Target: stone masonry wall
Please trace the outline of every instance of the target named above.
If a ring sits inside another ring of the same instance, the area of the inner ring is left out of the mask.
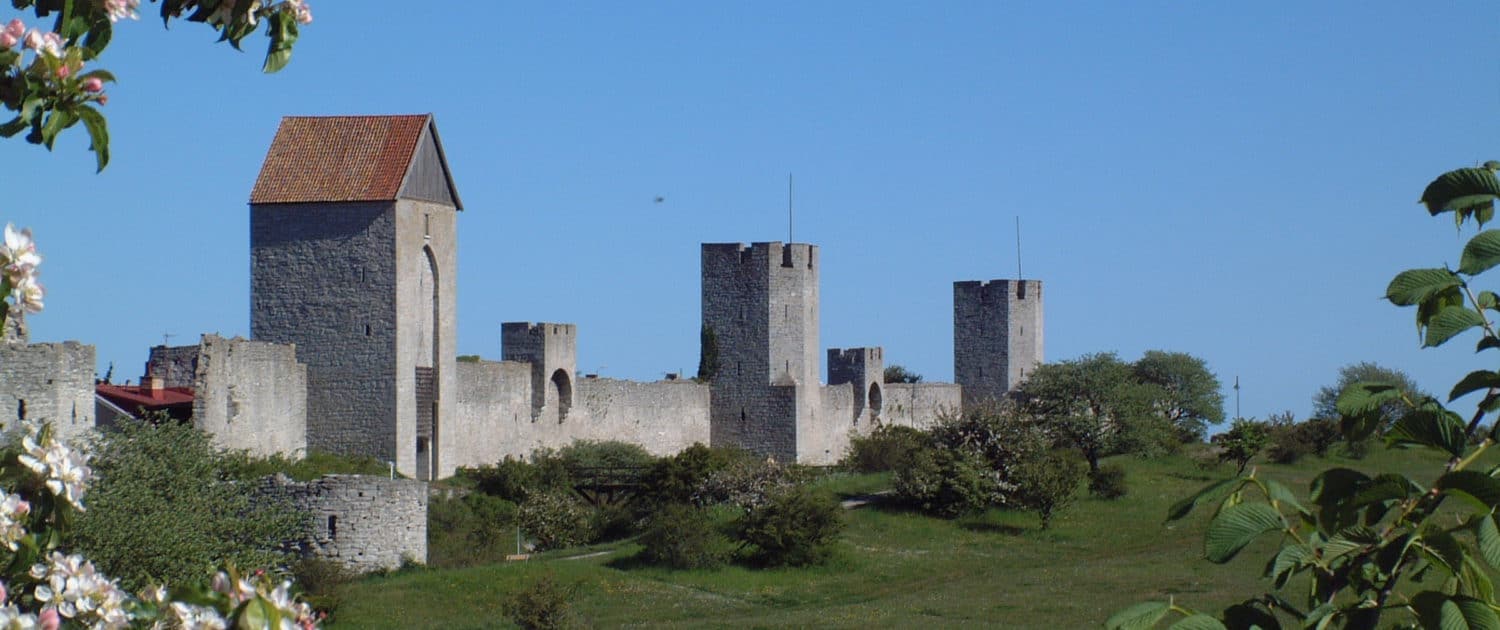
[[[94,384],[96,357],[94,346],[70,341],[61,343],[0,343],[0,426],[9,427],[18,419],[51,422],[58,437],[71,438],[87,433],[95,426]]]
[[[709,444],[710,386],[685,380],[652,382],[648,383],[602,378],[586,378],[579,381],[576,388],[578,418],[577,422],[565,422],[564,426],[571,425],[580,437],[596,440],[619,440],[638,444],[654,455],[674,454],[696,443]]]
[[[927,383],[911,384],[889,383],[884,385],[884,409],[881,415],[883,424],[909,426],[921,429],[934,425],[941,418],[959,413],[963,404],[962,387],[956,384],[944,383]]]
[[[297,361],[295,346],[235,338],[229,340],[209,333],[203,336],[195,364],[193,424],[213,436],[216,445],[230,449],[245,449],[257,455],[281,454],[299,458],[305,453],[307,429],[307,368]]]
[[[276,204],[251,206],[251,333],[255,340],[297,345],[298,359],[307,365],[308,396],[307,400],[308,448],[327,452],[368,455],[391,461],[397,456],[396,400],[396,308],[395,215],[392,202],[337,204]]]
[[[1033,280],[995,280],[987,282],[963,281],[954,283],[954,380],[964,387],[964,404],[968,406],[999,398],[1018,385],[1035,366],[1043,361],[1043,318],[1041,281]]]
[[[464,436],[462,440],[450,441],[450,451],[444,463],[453,467],[491,465],[507,456],[524,456],[534,448],[536,435],[531,414],[531,364],[509,361],[456,362],[457,382],[457,397],[454,416],[448,434]],[[550,441],[552,437],[542,437],[543,441]],[[451,474],[451,468],[443,474]]]
[[[305,554],[332,560],[358,572],[399,568],[405,559],[425,564],[427,559],[427,527],[428,483],[420,481],[357,475],[326,475],[310,482],[296,482],[280,475],[263,480],[262,490],[272,495],[289,498],[297,507],[312,516],[302,543]]]
[[[200,349],[198,345],[172,346],[162,345],[151,347],[144,374],[162,379],[162,387],[194,387]]]

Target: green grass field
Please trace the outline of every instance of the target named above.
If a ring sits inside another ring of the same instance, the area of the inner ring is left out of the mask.
[[[994,510],[980,517],[949,521],[873,506],[848,511],[848,526],[833,563],[812,569],[762,570],[732,567],[711,571],[672,571],[653,568],[624,568],[637,547],[627,542],[549,554],[525,562],[451,570],[420,569],[367,578],[349,586],[336,613],[334,628],[484,628],[508,626],[500,606],[508,593],[545,572],[581,585],[574,606],[588,624],[601,627],[922,627],[1097,628],[1110,614],[1135,602],[1172,596],[1184,605],[1212,612],[1270,587],[1258,575],[1278,542],[1270,538],[1258,541],[1228,565],[1216,565],[1200,558],[1207,511],[1169,525],[1163,522],[1168,506],[1206,484],[1234,473],[1230,466],[1201,471],[1184,456],[1156,459],[1116,458],[1129,472],[1130,494],[1114,502],[1082,498],[1045,532],[1034,514]],[[1442,461],[1435,453],[1376,449],[1364,460],[1310,458],[1291,466],[1259,464],[1260,473],[1284,481],[1304,496],[1312,476],[1333,464],[1363,470],[1401,470],[1424,482],[1436,476]],[[882,487],[882,476],[839,477],[821,483],[831,492],[849,495]]]

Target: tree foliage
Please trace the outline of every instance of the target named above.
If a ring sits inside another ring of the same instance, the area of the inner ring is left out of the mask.
[[[1171,617],[1182,617],[1172,627],[1348,628],[1419,627],[1431,629],[1500,628],[1492,572],[1500,566],[1500,526],[1495,515],[1500,500],[1500,468],[1478,463],[1500,436],[1486,417],[1500,408],[1500,371],[1479,369],[1462,378],[1448,394],[1447,403],[1479,393],[1472,412],[1461,416],[1436,399],[1391,378],[1348,383],[1333,402],[1345,439],[1360,440],[1381,432],[1388,446],[1432,449],[1446,456],[1441,468],[1417,480],[1395,472],[1363,472],[1341,467],[1326,469],[1312,480],[1309,505],[1304,506],[1287,486],[1254,474],[1213,483],[1169,509],[1168,520],[1180,519],[1201,506],[1215,506],[1204,537],[1204,555],[1214,563],[1228,563],[1252,542],[1268,534],[1281,538],[1280,547],[1264,567],[1274,589],[1210,616],[1170,601],[1143,602],[1115,614],[1105,626],[1120,629],[1152,628]],[[1500,296],[1474,286],[1479,276],[1500,264],[1500,230],[1482,230],[1500,196],[1499,161],[1478,168],[1462,169],[1441,175],[1423,192],[1422,201],[1432,215],[1452,211],[1460,227],[1472,218],[1481,229],[1464,246],[1458,267],[1415,269],[1399,273],[1387,286],[1386,299],[1397,306],[1415,307],[1416,325],[1426,347],[1438,346],[1469,333],[1478,333],[1476,352],[1500,349],[1500,335],[1490,318],[1500,310]],[[1296,576],[1308,587],[1300,601],[1279,593]]]
[[[883,383],[898,383],[913,384],[920,383],[923,379],[922,375],[908,370],[907,368],[898,364],[892,364],[884,368],[883,375]]]
[[[1018,396],[1026,413],[1036,418],[1054,438],[1082,453],[1091,471],[1097,471],[1103,457],[1158,442],[1171,432],[1166,420],[1153,414],[1153,402],[1157,396],[1156,387],[1135,380],[1130,364],[1120,361],[1114,353],[1098,353],[1077,359],[1039,365],[1022,385]]]
[[[0,126],[0,136],[11,137],[26,131],[26,141],[52,148],[59,133],[82,122],[87,129],[100,171],[109,163],[109,135],[105,118],[98,108],[109,101],[102,85],[116,80],[108,70],[84,67],[97,61],[114,37],[114,27],[120,19],[135,17],[140,0],[11,0],[15,9],[30,10],[38,21],[51,21],[51,25],[32,24],[29,28],[18,17],[0,29],[0,104],[16,115]],[[238,48],[243,40],[263,27],[269,42],[263,65],[264,72],[276,72],[288,64],[301,26],[311,21],[311,11],[302,0],[258,1],[228,0],[150,0],[160,6],[159,15],[166,26],[176,19],[202,23],[220,33],[220,40]]]
[[[1270,441],[1266,425],[1253,419],[1239,418],[1233,422],[1229,431],[1214,436],[1212,442],[1221,449],[1218,456],[1220,461],[1234,463],[1237,467],[1236,474],[1242,474],[1250,461],[1264,450]]]
[[[253,479],[231,477],[229,459],[212,445],[210,436],[195,428],[165,419],[161,423],[124,422],[103,434],[93,449],[93,463],[98,480],[90,495],[90,504],[77,523],[77,544],[102,570],[119,578],[124,587],[135,591],[155,583],[190,584],[206,581],[215,567],[227,562],[244,569],[285,567],[291,560],[283,544],[298,538],[308,516],[269,497],[256,496]]]
[[[1400,369],[1384,367],[1373,362],[1360,362],[1343,366],[1339,370],[1337,380],[1331,385],[1321,387],[1313,399],[1312,418],[1339,418],[1337,403],[1340,394],[1349,387],[1357,383],[1387,383],[1406,393],[1408,397],[1420,398],[1430,395],[1420,388],[1410,376]],[[1407,408],[1398,402],[1390,402],[1382,406],[1381,410],[1385,417],[1381,423],[1383,427],[1397,421]]]
[[[695,380],[705,383],[711,382],[718,373],[719,365],[719,346],[716,331],[706,323],[701,326],[700,337],[700,360]]]
[[[1205,361],[1186,353],[1153,350],[1147,352],[1132,365],[1134,375],[1140,382],[1157,386],[1158,390],[1154,410],[1165,418],[1180,434],[1184,441],[1201,441],[1206,434],[1207,426],[1224,421],[1224,400],[1219,379],[1209,370]]]

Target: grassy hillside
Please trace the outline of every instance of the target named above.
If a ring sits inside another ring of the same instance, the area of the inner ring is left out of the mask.
[[[1261,540],[1229,565],[1214,565],[1200,558],[1206,512],[1166,526],[1162,521],[1169,505],[1211,481],[1233,474],[1230,466],[1203,472],[1182,456],[1150,461],[1124,457],[1116,460],[1129,471],[1130,495],[1113,502],[1084,498],[1043,533],[1035,515],[995,510],[979,517],[949,522],[877,506],[849,510],[849,525],[834,562],[815,569],[757,570],[734,567],[713,571],[677,571],[632,567],[628,559],[638,548],[628,542],[551,554],[527,562],[453,570],[415,570],[365,579],[348,588],[333,627],[366,628],[486,628],[506,625],[500,606],[506,594],[546,571],[582,585],[574,604],[588,623],[602,627],[974,627],[1041,628],[1098,627],[1111,613],[1138,601],[1171,595],[1187,606],[1213,611],[1270,586],[1257,576],[1277,541]],[[1366,460],[1308,459],[1293,466],[1259,465],[1262,473],[1280,479],[1304,495],[1314,474],[1333,464],[1363,470],[1404,470],[1423,480],[1433,478],[1442,461],[1432,453],[1376,449]],[[884,477],[835,478],[822,484],[831,492],[849,494],[881,487]]]

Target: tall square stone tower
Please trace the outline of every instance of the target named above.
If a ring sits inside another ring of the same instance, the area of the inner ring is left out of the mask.
[[[962,386],[963,405],[966,409],[988,400],[998,400],[1015,387],[1039,364],[1044,361],[1042,283],[1036,280],[993,280],[988,282],[964,281],[954,282],[954,373],[956,383]]]
[[[798,243],[764,242],[748,246],[738,243],[702,245],[702,321],[717,341],[718,366],[713,377],[710,432],[713,444],[740,446],[788,463],[810,449],[806,427],[815,422],[822,407],[819,382],[819,267],[817,246]]]
[[[251,331],[254,339],[297,345],[298,359],[307,365],[307,442],[308,450],[371,456],[394,462],[399,471],[423,480],[445,473],[443,426],[454,410],[456,214],[462,207],[431,115],[287,117],[280,124],[251,195]]]
[[[531,417],[533,421],[559,423],[566,422],[574,402],[573,384],[576,380],[577,347],[576,326],[572,324],[513,322],[502,324],[502,355],[504,360],[530,363],[531,367],[531,382],[532,400]]]

